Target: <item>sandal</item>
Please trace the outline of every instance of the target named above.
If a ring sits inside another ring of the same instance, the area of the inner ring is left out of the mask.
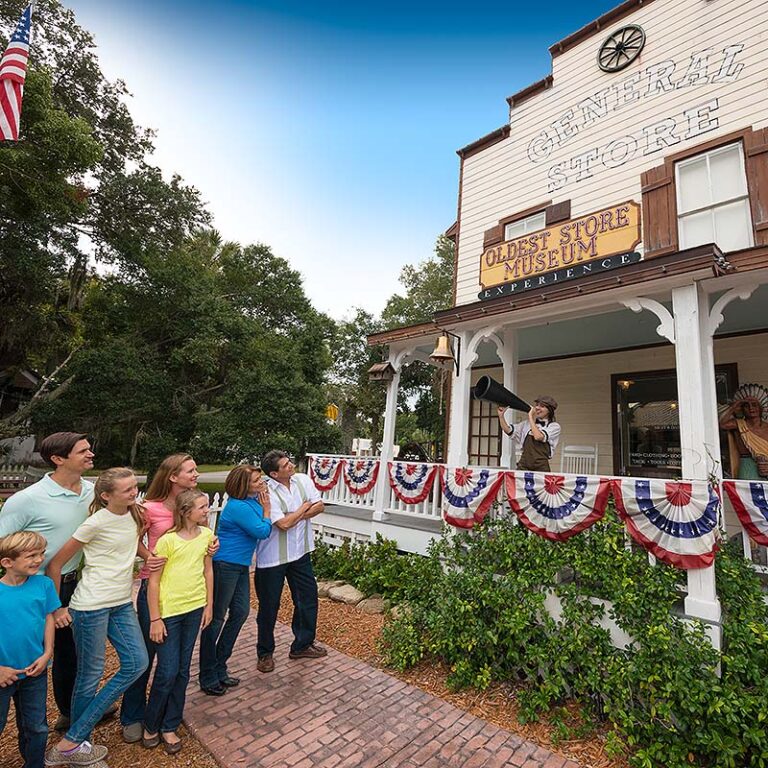
[[[174,755],[181,751],[183,742],[180,740],[176,742],[168,742],[163,735],[162,741],[165,752],[169,755]]]
[[[158,733],[147,737],[142,733],[141,743],[143,748],[150,749],[154,748],[158,746],[160,742],[160,734]]]

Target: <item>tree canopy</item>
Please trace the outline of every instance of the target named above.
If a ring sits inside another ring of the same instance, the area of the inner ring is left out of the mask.
[[[0,307],[4,320],[0,333],[0,364],[4,369],[29,368],[44,381],[30,404],[0,423],[0,436],[73,428],[93,434],[100,464],[134,462],[149,467],[167,452],[191,448],[199,459],[241,459],[277,446],[299,453],[310,448],[334,449],[339,435],[326,421],[324,382],[330,362],[329,343],[334,324],[310,305],[299,274],[264,244],[247,245],[225,242],[213,229],[198,192],[176,175],[167,178],[152,162],[152,133],[135,125],[127,105],[128,90],[122,81],[110,82],[101,71],[93,38],[57,0],[38,0],[19,142],[0,144]],[[0,29],[11,29],[25,4],[16,0],[0,0]]]

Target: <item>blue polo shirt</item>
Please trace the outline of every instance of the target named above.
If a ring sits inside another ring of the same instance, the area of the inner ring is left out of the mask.
[[[39,573],[43,573],[52,558],[72,536],[75,531],[88,517],[88,508],[93,498],[93,483],[85,479],[81,479],[81,490],[79,494],[63,487],[53,480],[50,474],[46,474],[41,480],[11,496],[0,510],[0,537],[22,530],[37,532],[45,536],[47,543],[45,557]],[[81,557],[79,552],[62,567],[62,575],[78,569]]]

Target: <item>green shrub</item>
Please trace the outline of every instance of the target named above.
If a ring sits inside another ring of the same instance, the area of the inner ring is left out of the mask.
[[[622,523],[610,510],[603,521],[566,542],[550,542],[502,519],[441,539],[424,557],[398,554],[394,543],[379,538],[367,545],[315,551],[316,568],[323,576],[343,578],[367,593],[379,592],[397,602],[406,600],[409,609],[386,625],[381,640],[386,662],[401,671],[430,655],[450,666],[450,685],[484,688],[494,681],[517,682],[522,719],[533,719],[545,712],[558,712],[565,701],[577,701],[588,719],[609,724],[612,750],[628,749],[632,765],[639,768],[692,766],[734,768],[768,766],[768,611],[757,576],[738,549],[723,548],[716,561],[718,591],[723,609],[722,654],[713,649],[702,623],[677,616],[685,574],[661,563],[651,567],[645,553],[626,550]],[[596,623],[606,614],[633,639],[625,650],[614,648],[608,631]],[[556,622],[544,607],[550,593],[559,597],[563,613]]]

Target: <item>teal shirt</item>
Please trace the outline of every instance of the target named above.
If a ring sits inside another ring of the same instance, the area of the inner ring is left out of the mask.
[[[39,532],[47,539],[47,546],[43,563],[39,573],[43,573],[52,558],[72,536],[75,531],[88,517],[88,508],[93,498],[93,483],[85,479],[81,479],[81,490],[80,495],[57,484],[48,474],[31,486],[16,493],[8,499],[0,510],[0,536],[23,530]],[[78,569],[81,557],[79,552],[62,567],[62,575]]]

